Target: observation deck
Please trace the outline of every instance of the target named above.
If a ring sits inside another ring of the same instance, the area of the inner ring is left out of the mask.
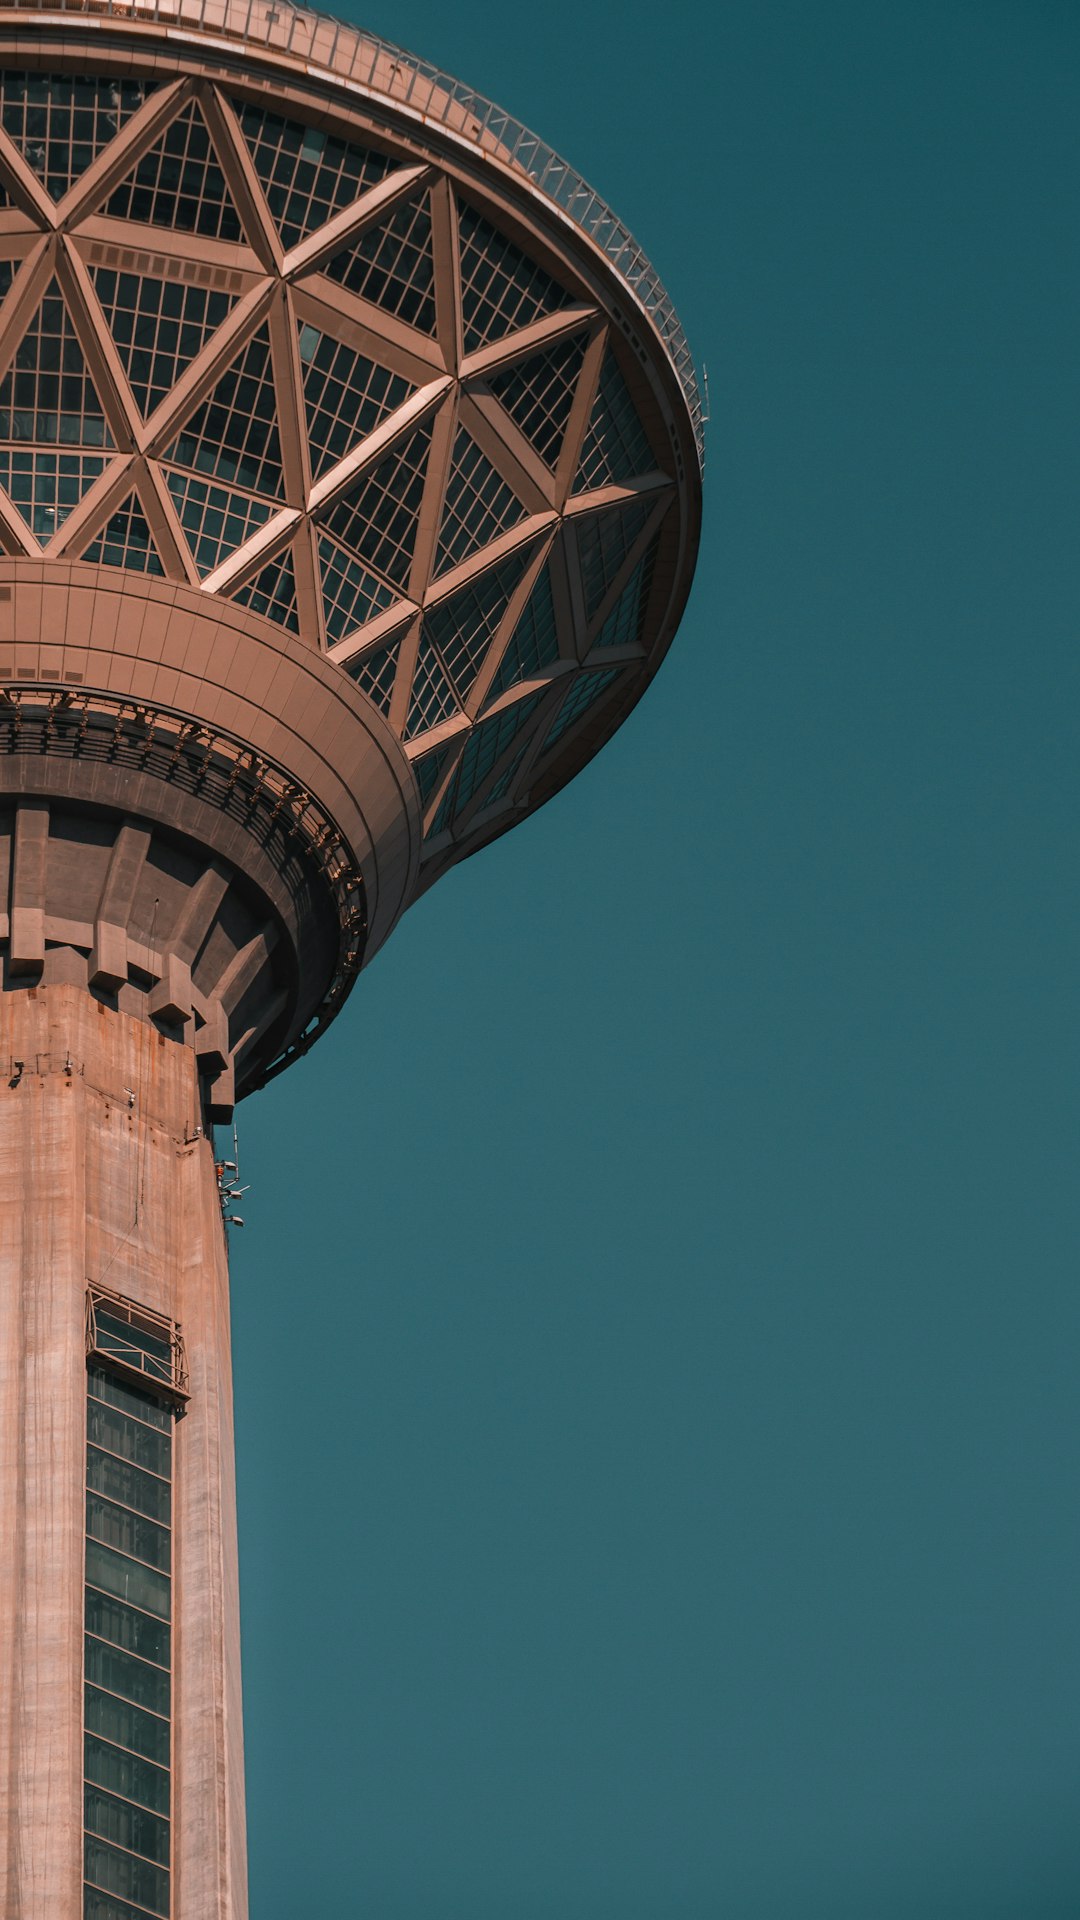
[[[599,749],[641,696],[674,635],[693,573],[700,519],[701,407],[690,354],[669,297],[626,229],[569,167],[519,123],[433,67],[340,22],[264,0],[156,0],[154,5],[0,6],[0,762],[16,812],[0,819],[0,856],[35,883],[9,903],[6,962],[10,977],[79,980],[203,1043],[223,1111],[320,1033],[403,910],[442,873],[541,806]],[[143,822],[139,873],[117,893],[128,814]]]

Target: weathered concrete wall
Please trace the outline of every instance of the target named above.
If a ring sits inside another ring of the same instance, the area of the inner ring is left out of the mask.
[[[5,1920],[78,1920],[81,1915],[82,1627],[85,1458],[84,1304],[87,1281],[95,1281],[182,1322],[193,1396],[175,1436],[173,1920],[247,1920],[237,1560],[227,1265],[210,1142],[200,1136],[196,1067],[191,1051],[127,1015],[103,1007],[78,986],[59,985],[0,994],[0,1908]]]

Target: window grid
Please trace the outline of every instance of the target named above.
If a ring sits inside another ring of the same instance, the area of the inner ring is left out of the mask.
[[[333,279],[359,297],[378,306],[426,334],[433,335],[436,324],[431,217],[426,193],[421,199],[398,206],[386,221],[367,230],[355,245],[333,257],[323,270]]]
[[[103,471],[107,463],[104,456],[73,454],[49,454],[0,448],[0,484],[42,547],[46,544]]]
[[[60,199],[155,89],[152,82],[82,78],[11,71],[0,73],[0,121],[55,202]]]
[[[270,516],[272,509],[268,504],[205,482],[189,474],[165,468],[167,484],[175,504],[194,560],[201,577],[205,578],[227,557],[239,549]]]
[[[170,1920],[171,1816],[172,1410],[144,1388],[110,1374],[95,1347],[88,1364],[84,1694],[84,1920],[138,1920],[147,1914]],[[107,1349],[111,1335],[131,1341],[131,1321],[112,1321],[106,1301],[96,1300],[96,1335]],[[168,1338],[140,1331],[135,1337],[160,1351],[163,1367],[172,1361]],[[149,1529],[156,1544],[148,1559]]]
[[[549,468],[554,468],[562,446],[584,357],[585,339],[580,335],[570,340],[558,342],[542,353],[492,376],[489,381],[491,391]]]
[[[524,518],[526,510],[465,429],[459,425],[456,433],[451,470],[447,484],[434,570],[437,576],[469,557],[480,547],[490,544],[498,535]]]
[[[404,739],[409,740],[434,727],[458,712],[458,705],[448,678],[429,637],[425,634],[422,639],[414,677],[409,710],[404,731]]]
[[[543,743],[540,753],[546,753],[595,702],[618,676],[620,669],[616,667],[601,671],[582,674],[574,681]]]
[[[345,664],[345,669],[363,693],[386,714],[389,714],[401,644],[400,639],[390,644],[366,653]]]
[[[336,463],[416,390],[409,382],[308,323],[299,327],[300,356],[304,366],[303,385],[313,477],[317,477],[328,467]]]
[[[618,484],[653,471],[657,463],[612,351],[608,348],[603,364],[597,392],[583,446],[573,490],[578,493],[610,484]]]
[[[241,224],[213,148],[210,134],[194,100],[177,117],[111,195],[104,210],[107,215],[198,234],[234,243],[244,238]]]
[[[544,694],[540,691],[482,722],[472,730],[465,747],[457,776],[454,809],[455,816],[466,806],[498,760],[536,709]]]
[[[351,555],[325,534],[320,534],[318,544],[325,625],[328,644],[334,644],[362,626],[375,615],[393,604],[395,594],[366,569]]]
[[[283,484],[280,443],[277,424],[278,404],[275,390],[268,329],[264,324],[253,336],[235,362],[224,373],[209,396],[183,428],[166,456],[171,461],[274,498],[282,498]]]
[[[16,352],[14,362],[0,384],[0,438],[1,442],[60,444],[84,448],[111,448],[113,443],[100,401],[57,283],[54,279]]]
[[[572,303],[574,297],[475,210],[458,201],[461,281],[465,352],[471,352]]]
[[[431,443],[431,425],[422,426],[388,454],[327,513],[324,524],[334,536],[403,592],[407,587],[411,570],[415,535],[423,494],[427,458]]]
[[[251,151],[255,169],[285,247],[290,248],[386,176],[394,163],[386,155],[347,143],[320,130],[281,117],[249,103],[238,107],[240,121]]]
[[[508,602],[524,571],[529,555],[518,553],[509,556],[499,566],[479,575],[464,588],[428,610],[425,616],[425,631],[433,641],[461,699],[465,699],[474,683],[507,608]]]
[[[426,807],[437,786],[450,755],[457,750],[460,741],[453,741],[410,763],[419,789],[422,807]]]
[[[96,267],[92,271],[94,287],[133,392],[144,417],[148,417],[174,387],[179,378],[227,316],[235,301],[230,295],[173,280],[162,280]]]
[[[525,608],[514,630],[490,690],[489,699],[495,698],[520,682],[529,679],[559,658],[556,620],[549,569],[545,566],[538,577]]]
[[[522,744],[505,770],[489,791],[484,802],[485,809],[493,806],[505,799],[520,769],[529,744],[527,739]]]
[[[88,562],[140,571],[163,576],[165,571],[137,496],[134,491],[114,512],[105,526],[81,557]]]
[[[614,508],[577,523],[578,546],[587,620],[591,619],[655,507],[655,498],[638,499],[623,508]]]
[[[455,799],[457,783],[456,770],[445,791],[425,836],[425,840],[433,839],[450,826]]]
[[[273,559],[246,585],[237,590],[232,596],[237,602],[270,619],[295,634],[299,634],[300,627],[295,573],[291,550],[287,548],[284,552]]]
[[[631,576],[592,644],[600,649],[636,645],[640,642],[658,544],[658,537],[651,544],[636,566]]]

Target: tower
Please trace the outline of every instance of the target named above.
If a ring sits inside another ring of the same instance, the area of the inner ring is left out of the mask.
[[[509,116],[411,56],[340,24],[264,0],[176,0],[100,5],[0,8],[0,1495],[0,1888],[6,1920],[238,1920],[246,1913],[227,1264],[212,1128],[321,1035],[405,908],[440,875],[544,803],[595,753],[641,695],[675,632],[693,568],[699,518],[701,412],[690,354],[667,294],[630,235],[576,174]]]

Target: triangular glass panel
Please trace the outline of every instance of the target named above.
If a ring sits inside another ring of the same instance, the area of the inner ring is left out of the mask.
[[[531,678],[556,660],[559,654],[555,613],[549,570],[545,565],[539,576],[524,610],[513,632],[490,690],[489,699],[493,699],[520,682]]]
[[[25,451],[0,447],[0,484],[39,543],[45,546],[108,464],[106,456],[77,453],[54,453]]]
[[[89,562],[162,576],[165,571],[137,495],[133,491],[116,509],[104,527],[82,554],[81,558]]]
[[[418,785],[422,807],[426,806],[435,790],[449,757],[458,747],[459,741],[455,740],[448,743],[417,760],[411,762],[412,770]]]
[[[466,698],[476,679],[498,627],[505,615],[510,598],[524,571],[529,555],[523,551],[509,555],[499,566],[479,575],[465,587],[429,609],[425,615],[425,632],[433,640],[462,700]]]
[[[396,597],[392,590],[361,566],[358,561],[325,534],[321,534],[318,542],[327,643],[334,644],[391,605]]]
[[[272,509],[269,504],[206,482],[192,475],[166,468],[166,479],[198,571],[204,579],[226,558],[239,549],[270,516]]]
[[[433,574],[438,576],[468,558],[477,550],[491,543],[498,535],[525,518],[526,510],[466,430],[459,425],[456,435]]]
[[[265,495],[280,498],[283,488],[280,443],[277,424],[277,404],[268,331],[265,325],[259,329],[180,432],[167,457],[173,462]]]
[[[607,688],[618,676],[620,669],[616,667],[599,672],[580,674],[570,688],[541,748],[541,753],[546,753],[600,697]]]
[[[655,562],[658,541],[654,540],[635,568],[630,578],[593,642],[594,647],[609,648],[636,645],[640,642],[642,629]]]
[[[341,209],[382,180],[395,164],[384,154],[346,142],[321,130],[283,118],[259,106],[247,104],[237,108],[258,177],[285,247],[290,249]]]
[[[92,270],[94,289],[143,417],[151,415],[235,305],[232,295],[173,280],[165,280],[97,267]]]
[[[345,670],[358,686],[385,714],[389,714],[401,642],[399,638],[390,644],[365,653],[345,664]]]
[[[460,267],[465,349],[467,353],[573,303],[574,297],[471,206],[459,201]]]
[[[366,230],[360,239],[330,260],[323,271],[353,294],[382,308],[409,325],[429,335],[434,334],[436,321],[431,217],[426,193],[422,198],[399,205],[385,221]]]
[[[360,478],[326,515],[324,525],[344,544],[404,592],[409,582],[417,525],[423,494],[427,458],[431,442],[431,426],[425,423],[398,444]]]
[[[639,499],[626,506],[613,508],[576,523],[578,545],[587,619],[591,619],[655,507],[656,497],[651,495]]]
[[[54,200],[60,199],[155,89],[154,83],[128,79],[104,79],[8,70],[0,73],[0,122]]]
[[[189,103],[111,195],[103,211],[109,216],[231,242],[243,240],[243,229],[213,146],[210,133],[195,101]]]
[[[579,493],[610,484],[619,484],[655,470],[658,464],[610,347],[606,353],[574,484],[574,492]]]
[[[543,695],[542,690],[473,727],[466,744],[457,777],[454,805],[455,814],[464,808],[505,751],[535,710]]]
[[[10,260],[1,260],[0,265],[0,301],[6,296],[13,283],[17,263]],[[0,206],[6,204],[0,199]]]
[[[520,747],[499,778],[489,790],[484,803],[485,809],[493,806],[506,797],[517,776],[529,744],[527,739]]]
[[[378,365],[365,355],[311,325],[302,324],[298,333],[312,470],[315,477],[339,461],[416,390],[407,380]]]
[[[255,577],[231,596],[240,603],[298,635],[300,626],[295,573],[291,550],[287,548],[257,573]]]
[[[419,655],[413,681],[410,704],[404,732],[405,739],[409,740],[432,728],[458,711],[452,688],[432,643],[426,636],[422,636]]]
[[[578,336],[570,340],[557,342],[543,352],[490,377],[488,383],[491,391],[545,463],[554,469],[561,449],[584,356],[585,339]]]
[[[57,282],[53,279],[38,310],[17,349],[14,361],[0,384],[0,442],[32,442],[84,448],[111,448],[113,444],[105,416]]]

